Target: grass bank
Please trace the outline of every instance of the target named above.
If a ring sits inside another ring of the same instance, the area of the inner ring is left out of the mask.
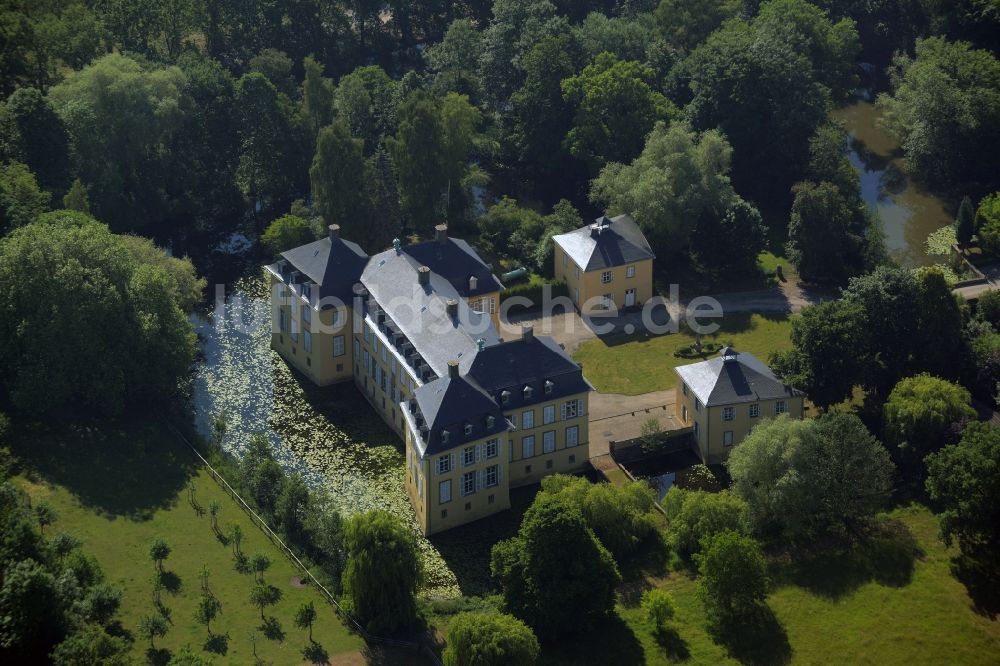
[[[216,664],[253,664],[255,654],[270,664],[305,664],[302,651],[308,644],[307,632],[294,626],[294,614],[302,603],[313,602],[319,613],[312,632],[316,641],[331,658],[341,654],[350,663],[365,663],[363,640],[346,629],[316,589],[300,584],[298,571],[203,470],[194,465],[190,450],[156,425],[132,423],[106,431],[80,428],[71,431],[35,430],[18,434],[13,448],[27,469],[17,480],[35,501],[47,500],[59,515],[49,532],[66,531],[82,539],[84,551],[96,557],[110,582],[123,589],[121,624],[133,637],[136,663],[146,663],[149,642],[138,635],[141,616],[154,613],[153,594],[154,566],[147,554],[152,538],[163,537],[173,550],[164,564],[165,574],[161,602],[170,610],[167,636],[156,640],[155,663],[186,645],[210,658]],[[246,554],[262,553],[272,561],[264,579],[282,592],[280,602],[264,611],[271,620],[269,631],[262,630],[261,612],[248,601],[254,574],[242,574],[235,569],[232,545],[223,542],[212,529],[208,507],[215,501],[220,503],[219,525],[239,524],[244,536],[241,549]],[[222,612],[212,624],[213,642],[195,616],[205,569],[211,591],[221,602]],[[189,488],[203,512],[196,511]]]
[[[600,392],[636,395],[675,387],[677,379],[673,369],[679,365],[691,363],[697,360],[677,358],[672,354],[680,347],[690,345],[695,341],[695,335],[683,330],[677,333],[655,336],[643,334],[609,336],[581,343],[574,354],[574,359],[583,365],[585,375]],[[734,346],[738,351],[750,352],[766,363],[771,352],[790,349],[791,320],[788,316],[734,313],[725,315],[716,334],[702,338]]]

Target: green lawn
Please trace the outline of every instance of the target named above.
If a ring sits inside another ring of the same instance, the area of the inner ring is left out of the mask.
[[[908,547],[871,548],[870,552],[828,556],[794,567],[775,567],[772,575],[777,582],[767,602],[773,615],[761,617],[756,626],[733,632],[731,649],[715,643],[708,632],[694,580],[685,572],[673,572],[665,579],[649,579],[625,587],[615,616],[606,627],[545,653],[545,664],[668,663],[705,664],[866,664],[889,665],[944,664],[983,665],[1000,663],[1000,622],[974,613],[964,587],[950,574],[950,554],[937,538],[937,519],[922,506],[895,510],[891,515],[901,533],[891,539],[914,545],[920,554],[915,560],[901,555]],[[658,638],[637,603],[642,590],[656,584],[672,593],[678,611],[670,632]]]
[[[306,632],[293,626],[294,613],[302,603],[312,601],[318,610],[313,636],[329,655],[355,653],[354,663],[363,663],[363,640],[349,633],[317,591],[297,584],[298,571],[205,472],[194,466],[191,451],[154,425],[124,427],[109,434],[84,428],[65,435],[55,431],[20,433],[12,447],[28,469],[17,479],[35,501],[48,500],[56,510],[59,518],[47,533],[64,530],[81,538],[84,550],[97,558],[109,580],[124,591],[120,617],[123,628],[135,636],[134,651],[137,663],[146,663],[149,642],[138,637],[139,618],[153,612],[152,593],[153,564],[148,557],[148,545],[152,538],[162,536],[173,549],[164,566],[177,589],[162,592],[162,601],[171,612],[168,634],[156,642],[157,648],[174,651],[187,644],[200,653],[207,640],[206,629],[193,618],[200,595],[203,566],[209,570],[209,587],[222,603],[222,614],[213,624],[213,633],[229,637],[216,643],[217,654],[208,654],[215,664],[253,664],[250,632],[256,632],[256,655],[273,664],[304,664],[302,650],[308,643]],[[225,545],[214,535],[207,509],[213,500],[221,502],[220,525],[239,523],[244,534],[242,549],[246,554],[263,553],[272,561],[265,580],[282,591],[281,601],[265,612],[276,619],[283,636],[267,638],[258,627],[262,624],[260,612],[248,602],[253,576],[235,571],[231,546]],[[200,516],[189,501],[188,483],[194,484],[196,501],[206,512]]]
[[[691,363],[697,360],[675,358],[672,353],[680,347],[693,344],[695,337],[683,329],[678,333],[656,336],[644,334],[607,336],[599,339],[582,342],[574,354],[574,359],[583,365],[585,375],[600,392],[633,395],[673,388],[676,384],[676,374],[672,371],[676,366]],[[787,316],[734,313],[722,318],[719,333],[703,338],[733,345],[739,351],[750,352],[766,363],[771,351],[785,350],[791,347],[790,337],[791,323]]]

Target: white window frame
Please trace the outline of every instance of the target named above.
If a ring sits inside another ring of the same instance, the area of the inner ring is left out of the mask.
[[[451,491],[451,479],[447,479],[439,482],[439,504],[446,504],[450,502],[452,498]]]
[[[332,326],[335,328],[339,328],[343,325],[345,316],[344,311],[339,309],[335,309],[332,316]]]
[[[484,487],[494,487],[499,485],[500,473],[500,466],[496,464],[488,467],[484,470]]]
[[[548,405],[543,408],[543,425],[547,425],[556,422],[555,411],[555,405]]]
[[[626,278],[634,278],[636,274],[636,265],[630,265],[626,267]]]
[[[303,330],[303,343],[304,349],[306,353],[311,353],[312,349],[312,335],[310,330]]]
[[[499,438],[494,438],[487,441],[484,449],[485,453],[485,457],[488,459],[495,458],[499,456]]]
[[[570,426],[565,429],[565,448],[571,448],[577,446],[579,443],[579,426]]]
[[[724,431],[723,435],[723,446],[733,446],[733,431],[729,430],[728,431]]]
[[[346,341],[344,335],[333,336],[332,349],[334,358],[335,357],[346,355]]]
[[[555,451],[556,445],[556,432],[553,430],[543,432],[543,453],[551,453]]]
[[[521,422],[522,424],[522,429],[532,429],[534,426],[534,410],[525,410],[522,414]]]
[[[760,403],[754,403],[749,406],[748,414],[750,418],[759,418],[760,414]]]
[[[731,407],[723,407],[723,421],[733,421],[735,418],[735,408],[730,406]]]
[[[298,342],[299,329],[298,322],[294,317],[291,318],[291,332],[290,334],[293,342]]]
[[[471,495],[476,492],[476,472],[474,471],[463,473],[461,481],[462,484],[461,493],[463,497]]]
[[[601,274],[601,284],[609,284],[613,282],[614,276],[614,271],[610,270],[608,271],[603,271]]]
[[[475,446],[468,446],[463,449],[462,454],[462,463],[463,467],[474,466],[478,458],[476,448]]]
[[[535,456],[535,435],[530,435],[522,438],[522,459],[528,459]]]
[[[788,412],[786,401],[777,401],[774,406],[774,411],[775,415],[779,415]]]

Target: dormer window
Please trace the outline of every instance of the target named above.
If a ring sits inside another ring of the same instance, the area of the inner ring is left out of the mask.
[[[464,432],[466,436],[467,436],[471,435],[473,430],[473,426],[470,424],[466,424],[464,428]]]
[[[525,386],[523,390],[524,397],[526,400],[531,398],[532,397],[533,389],[529,386]]]
[[[450,436],[450,432],[447,430],[442,430],[440,435],[442,444],[447,444],[449,441]]]
[[[487,415],[486,420],[486,427],[487,429],[491,429],[494,427],[495,423],[495,417],[491,415]]]
[[[307,283],[303,283],[301,286],[301,291],[302,295],[306,300],[311,299],[311,284]]]
[[[510,392],[506,390],[505,390],[501,392],[501,400],[502,404],[508,404],[510,399]]]
[[[554,386],[554,384],[551,380],[546,380],[544,383],[544,390],[545,394],[551,394]]]

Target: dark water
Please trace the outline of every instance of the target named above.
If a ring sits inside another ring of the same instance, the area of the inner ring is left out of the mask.
[[[902,266],[915,267],[933,264],[941,260],[926,255],[925,242],[929,234],[953,222],[953,216],[947,212],[943,201],[923,190],[909,179],[905,172],[905,165],[898,142],[876,124],[881,114],[870,100],[860,100],[834,111],[833,118],[844,122],[851,139],[850,160],[860,174],[862,197],[880,217],[890,253]]]

